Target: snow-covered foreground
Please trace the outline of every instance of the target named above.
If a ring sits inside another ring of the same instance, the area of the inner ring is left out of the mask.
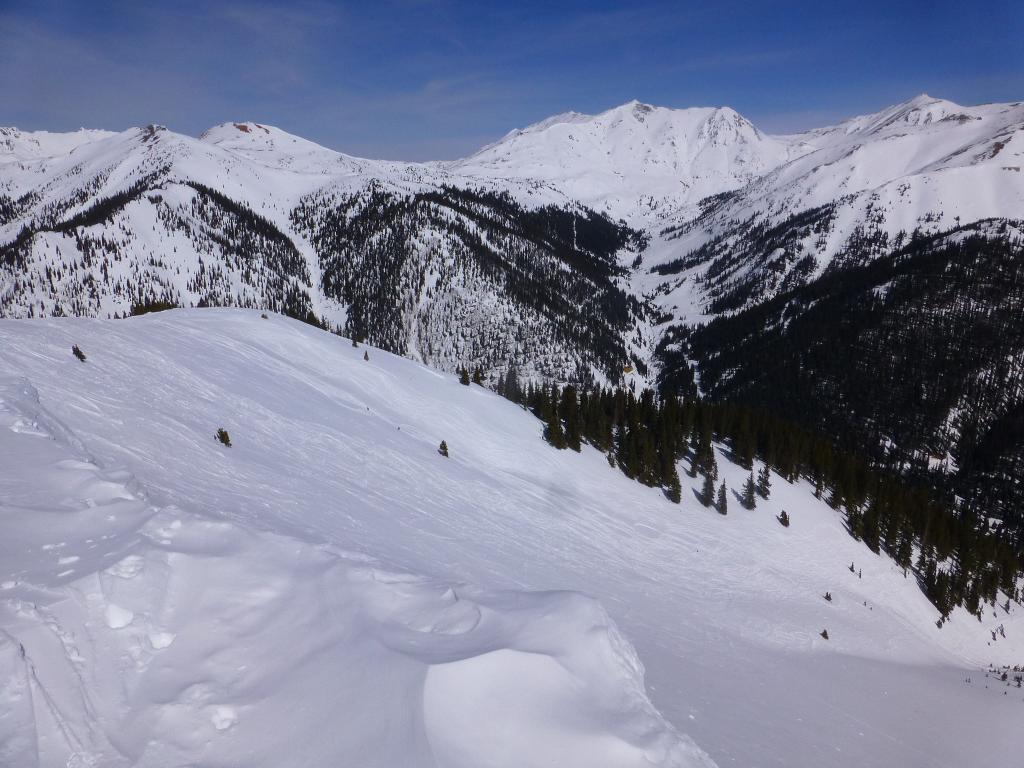
[[[725,518],[700,506],[685,473],[682,506],[625,478],[596,451],[557,452],[541,440],[541,423],[508,401],[402,358],[363,348],[294,321],[235,310],[174,311],[123,321],[0,321],[0,765],[693,766],[1000,766],[1014,764],[1024,693],[984,675],[984,666],[1024,662],[1024,613],[988,610],[983,622],[959,612],[943,627],[911,578],[845,535],[839,517],[801,485],[775,478],[772,499],[747,512],[733,498]],[[738,491],[746,474],[720,456],[724,478]],[[218,426],[230,431],[233,448],[213,440]],[[773,517],[785,507],[794,521],[786,530]],[[75,343],[89,356],[84,365],[70,354]],[[452,456],[437,454],[443,438]]]

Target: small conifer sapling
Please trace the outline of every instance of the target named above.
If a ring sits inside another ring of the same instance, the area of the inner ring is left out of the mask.
[[[226,430],[219,427],[215,435],[216,439],[220,442],[226,447],[231,447],[232,445],[229,434]]]
[[[77,345],[73,345],[72,350],[73,354],[79,361],[84,362],[87,360],[86,355],[82,351]]]
[[[449,457],[449,453],[447,444],[445,440],[442,440],[439,447],[438,451],[441,456],[445,457]]]

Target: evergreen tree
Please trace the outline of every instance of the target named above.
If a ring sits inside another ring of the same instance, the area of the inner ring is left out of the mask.
[[[369,361],[368,351],[365,351],[364,349],[364,353],[363,357],[364,361]]]
[[[723,481],[719,487],[716,502],[716,508],[719,513],[723,515],[727,515],[727,494],[725,482]]]
[[[688,472],[691,477],[696,478],[700,470],[701,461],[700,442],[696,433],[691,441],[691,456],[690,467]]]
[[[231,447],[232,445],[230,437],[227,431],[222,428],[218,428],[215,434],[215,438],[226,447]]]
[[[518,403],[522,402],[523,396],[516,367],[510,364],[505,380],[504,389],[504,396],[513,402]]]
[[[73,345],[72,350],[73,354],[79,361],[84,362],[86,361],[86,355],[82,351],[77,345]]]
[[[758,475],[757,488],[757,492],[762,498],[767,500],[769,498],[771,486],[770,475],[771,473],[770,468],[767,463],[762,468]]]
[[[546,440],[554,447],[558,449],[565,449],[567,444],[560,416],[558,411],[559,393],[557,385],[553,384],[550,396],[545,396],[543,407],[546,417]]]
[[[472,383],[483,386],[483,372],[481,367],[478,366],[474,369],[472,379]]]
[[[744,486],[742,497],[743,506],[749,510],[753,510],[756,505],[756,485],[753,472],[751,472]]]
[[[705,475],[704,478],[700,499],[702,504],[706,507],[710,507],[713,503],[715,493],[714,482],[710,475]]]
[[[441,456],[445,457],[449,457],[449,452],[447,444],[445,440],[442,440],[439,447],[438,451]]]
[[[691,475],[695,477],[698,471],[711,475],[713,479],[717,477],[717,465],[712,444],[712,435],[710,425],[705,425],[694,438],[694,452],[693,465],[691,469]]]
[[[781,513],[777,518],[780,523],[783,527],[789,527],[790,523],[790,518],[788,514],[784,509]]]
[[[471,382],[468,369],[464,366],[460,366],[458,370],[459,377],[459,381],[462,385],[469,386]]]
[[[738,429],[738,435],[733,441],[736,454],[739,459],[740,463],[744,468],[751,469],[755,453],[755,439],[750,426],[749,414],[745,412]]]
[[[681,503],[681,483],[678,473],[673,463],[671,474],[668,479],[667,486],[667,496],[672,502],[677,504]]]
[[[576,387],[568,384],[562,392],[559,407],[559,414],[565,425],[565,438],[567,446],[578,453],[581,449],[582,428]]]

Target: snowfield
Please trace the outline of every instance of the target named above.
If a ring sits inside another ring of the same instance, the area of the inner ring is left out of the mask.
[[[556,451],[541,439],[541,423],[510,401],[409,361],[278,316],[228,309],[174,311],[120,321],[80,319],[0,321],[0,760],[3,766],[525,766],[1007,766],[1017,762],[1024,692],[997,679],[987,666],[1024,663],[1024,613],[988,608],[981,622],[959,609],[944,626],[911,577],[845,534],[840,517],[802,483],[790,485],[774,474],[772,497],[747,512],[732,494],[727,517],[697,503],[699,481],[684,474],[681,506],[611,469],[599,451]],[[747,474],[719,453],[727,486],[738,492]],[[231,434],[230,449],[213,439],[220,426]],[[787,530],[773,519],[784,508],[793,520]]]
[[[555,116],[511,133],[467,158],[440,165],[456,174],[508,185],[520,180],[557,190],[572,199],[638,226],[654,225],[694,205],[703,197],[739,188],[803,151],[798,137],[770,137],[729,107],[670,109],[632,101],[594,116],[572,112]]]

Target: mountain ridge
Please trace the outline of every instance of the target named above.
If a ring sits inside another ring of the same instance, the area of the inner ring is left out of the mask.
[[[507,193],[527,208],[549,205],[592,208],[647,232],[652,240],[630,290],[651,299],[660,311],[688,323],[741,285],[753,303],[767,299],[789,279],[805,280],[821,273],[858,233],[883,233],[887,238],[922,227],[929,232],[968,221],[1011,216],[1024,210],[1023,138],[1024,109],[1017,103],[964,107],[922,94],[894,106],[804,133],[770,137],[729,107],[670,109],[631,101],[595,115],[566,112],[513,131],[467,157],[453,161],[421,163],[370,160],[343,154],[261,122],[230,122],[211,127],[196,139],[155,125],[116,133],[86,130],[60,136],[2,129],[8,140],[0,146],[0,248],[35,220],[75,214],[96,198],[121,192],[144,175],[158,172],[159,183],[192,180],[218,190],[268,217],[307,254],[300,236],[290,230],[289,216],[304,196],[332,190],[352,194],[377,183],[401,196],[449,186]],[[825,232],[797,239],[802,254],[750,256],[736,269],[716,270],[701,250],[732,248],[754,221],[772,225],[825,204],[838,206]],[[669,282],[649,274],[651,267],[664,277],[668,264],[684,258],[694,266]],[[308,254],[309,270],[316,273],[315,257]],[[961,194],[968,183],[977,194]]]

